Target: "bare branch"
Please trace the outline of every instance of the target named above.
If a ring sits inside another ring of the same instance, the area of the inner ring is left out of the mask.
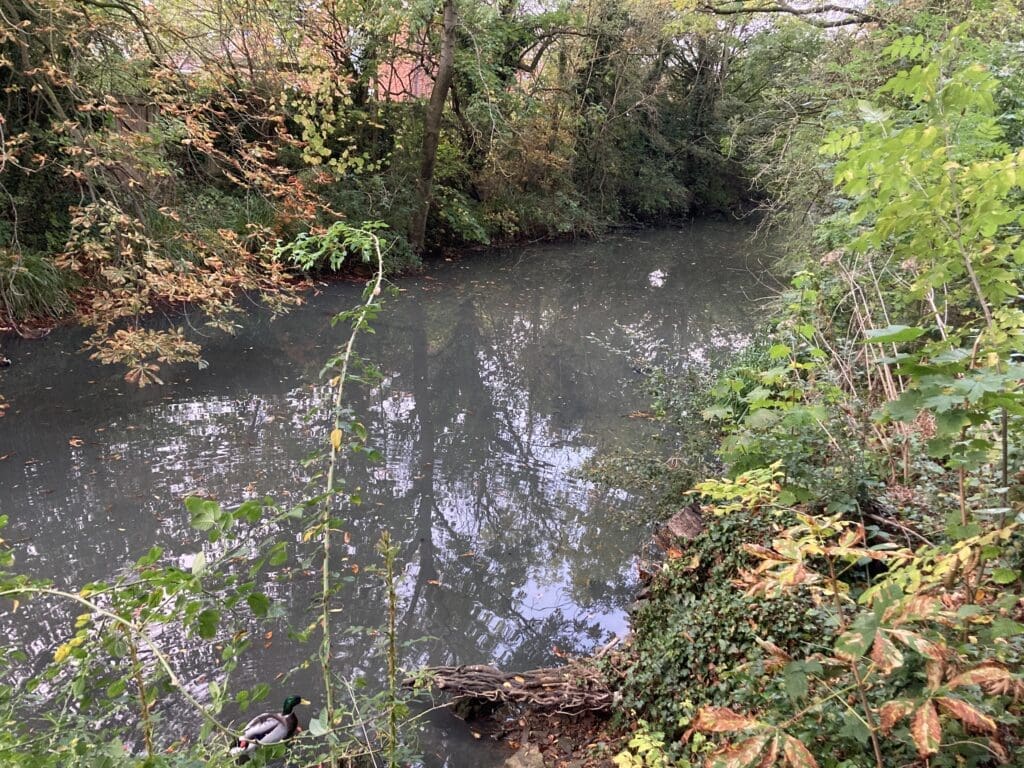
[[[812,5],[799,7],[782,2],[765,3],[761,2],[732,2],[724,5],[704,4],[701,9],[714,15],[765,14],[782,14],[797,17],[806,23],[819,28],[833,28],[871,23],[883,23],[883,18],[858,9],[831,3],[816,3]],[[841,15],[834,18],[828,17],[835,14]]]

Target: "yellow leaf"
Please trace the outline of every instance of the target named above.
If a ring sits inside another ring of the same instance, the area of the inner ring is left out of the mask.
[[[332,446],[335,450],[339,450],[341,446],[343,435],[342,429],[336,428],[330,433],[330,441]]]

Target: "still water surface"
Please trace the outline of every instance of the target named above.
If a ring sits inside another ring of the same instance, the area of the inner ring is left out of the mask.
[[[383,461],[347,467],[347,486],[363,489],[364,504],[346,512],[349,564],[373,565],[375,541],[387,529],[401,548],[401,634],[407,645],[403,664],[494,663],[519,670],[557,662],[556,652],[582,653],[626,628],[625,609],[631,600],[633,558],[650,532],[630,523],[631,497],[593,485],[578,470],[594,455],[650,439],[650,426],[627,415],[644,406],[637,373],[652,364],[705,364],[748,343],[766,288],[748,231],[733,224],[698,223],[684,230],[664,230],[571,245],[547,245],[478,254],[432,267],[422,276],[399,279],[372,336],[362,336],[359,348],[385,375],[379,386],[352,389],[350,404],[365,422]],[[237,337],[212,336],[203,342],[208,369],[178,366],[163,387],[135,390],[112,368],[99,366],[80,353],[81,333],[61,330],[42,342],[10,341],[4,350],[16,365],[0,374],[10,411],[0,422],[0,513],[11,516],[5,538],[17,542],[20,567],[68,586],[109,578],[157,544],[185,567],[204,543],[190,527],[181,499],[195,493],[229,504],[267,494],[285,503],[303,498],[309,473],[300,461],[325,440],[324,420],[308,418],[329,396],[317,378],[323,362],[343,340],[344,328],[330,329],[328,318],[358,302],[358,285],[320,285],[303,307],[276,321],[254,310]],[[375,640],[348,627],[381,625],[381,594],[371,578],[359,577],[339,598],[337,667],[374,676]],[[428,766],[497,765],[503,749],[475,742],[461,723],[438,715],[423,739]],[[3,630],[21,635],[24,648],[45,658],[70,629],[76,610],[38,605],[2,619]],[[292,563],[277,573],[268,593],[286,609],[274,637],[285,638],[287,623],[308,624],[319,576]],[[232,686],[271,682],[307,652],[282,639],[254,647]],[[202,696],[211,657],[200,650],[180,657],[181,673]],[[317,695],[313,674],[292,679],[310,699]]]

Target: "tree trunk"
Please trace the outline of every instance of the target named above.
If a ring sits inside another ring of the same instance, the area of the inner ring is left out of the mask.
[[[442,48],[434,84],[424,119],[424,132],[418,188],[418,206],[410,225],[410,244],[415,252],[421,252],[425,244],[427,220],[431,202],[434,170],[444,108],[453,78],[457,19],[455,0],[444,0],[443,11],[443,24],[444,28]]]

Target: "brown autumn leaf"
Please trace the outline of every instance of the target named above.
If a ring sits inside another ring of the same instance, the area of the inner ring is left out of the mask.
[[[994,665],[985,665],[962,673],[954,677],[948,684],[949,689],[970,685],[977,685],[991,691],[996,686],[1004,687],[1013,682],[1012,674],[1005,668]]]
[[[792,558],[784,556],[772,549],[757,544],[747,543],[743,543],[742,548],[745,552],[761,559],[779,562],[792,562]]]
[[[941,661],[929,659],[925,665],[927,685],[930,690],[935,690],[940,687],[945,676],[946,665]]]
[[[926,758],[937,753],[941,740],[941,727],[936,709],[933,701],[929,699],[919,708],[914,717],[911,728],[911,735],[920,756]]]
[[[906,630],[894,629],[888,631],[892,636],[908,647],[926,657],[937,661],[941,661],[945,658],[946,654],[943,647],[926,639],[919,634]]]
[[[903,603],[901,613],[901,618],[905,620],[920,619],[925,619],[930,618],[941,611],[942,605],[941,601],[936,597],[932,595],[922,594],[916,594]]]
[[[748,729],[758,724],[758,720],[737,713],[726,707],[702,707],[692,725],[695,730],[706,732],[733,732]]]
[[[793,737],[786,735],[783,748],[783,754],[787,762],[791,768],[818,768],[818,765],[810,752],[801,741]]]
[[[993,734],[998,730],[994,720],[986,715],[964,700],[951,697],[938,697],[934,699],[941,709],[964,724],[971,731],[989,734]]]
[[[710,762],[711,768],[748,768],[754,765],[754,761],[757,760],[769,739],[771,735],[766,732],[749,738],[736,745],[727,745],[713,754]]]
[[[887,735],[897,723],[913,711],[914,705],[912,701],[904,699],[887,701],[879,710],[880,727],[882,734]]]
[[[999,742],[995,738],[989,739],[988,744],[990,751],[994,754],[1001,765],[1009,764],[1010,760],[1010,756],[1005,747]]]
[[[772,669],[780,669],[793,660],[792,656],[778,646],[768,641],[754,638],[758,645],[765,651],[766,655],[765,663],[767,668]],[[752,628],[756,630],[756,626],[752,626]]]
[[[766,748],[763,752],[757,765],[757,768],[770,768],[775,765],[778,758],[780,743],[780,734],[776,733],[772,737],[768,743]]]
[[[870,655],[871,659],[882,673],[887,675],[904,664],[903,655],[895,645],[886,637],[884,632],[878,631],[875,636]]]

